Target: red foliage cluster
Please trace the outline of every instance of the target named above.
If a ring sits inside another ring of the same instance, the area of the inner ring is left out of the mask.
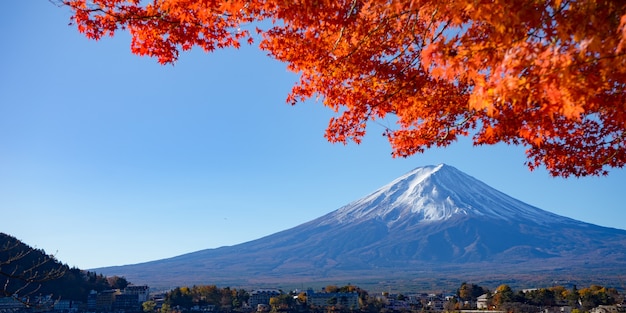
[[[249,0],[152,0],[65,0],[64,4],[72,8],[77,29],[91,39],[113,34],[120,29],[128,29],[132,35],[132,53],[156,57],[162,64],[175,62],[180,51],[198,46],[207,51],[253,42],[253,35],[245,28],[259,21],[271,21],[269,29],[256,29],[262,36],[259,46],[273,57],[288,64],[288,68],[301,76],[286,100],[293,103],[315,97],[339,114],[330,123],[325,136],[332,142],[360,141],[365,134],[367,122],[392,114],[397,117],[397,128],[385,131],[395,156],[409,156],[431,147],[449,145],[460,136],[472,135],[475,145],[503,143],[525,146],[530,170],[543,165],[555,176],[578,176],[608,174],[608,168],[625,166],[626,157],[626,2],[607,0],[498,0],[486,1],[464,0],[447,1],[433,0],[327,0],[305,1]]]

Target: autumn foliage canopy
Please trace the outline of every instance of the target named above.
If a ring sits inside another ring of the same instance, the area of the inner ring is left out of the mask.
[[[475,145],[503,143],[525,146],[530,170],[544,165],[554,176],[578,176],[607,174],[609,168],[625,166],[626,159],[626,1],[600,0],[292,0],[62,0],[74,11],[73,22],[88,38],[97,39],[125,28],[132,34],[132,53],[156,57],[161,64],[176,62],[180,52],[198,46],[207,51],[255,42],[272,57],[283,62],[300,77],[287,99],[291,104],[314,97],[338,113],[330,122],[325,136],[332,142],[359,142],[365,134],[367,123],[391,115],[397,126],[384,131],[396,157],[409,156],[434,146],[448,146],[460,136],[472,136]]]

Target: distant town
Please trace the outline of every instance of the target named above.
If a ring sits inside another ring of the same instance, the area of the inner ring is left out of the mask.
[[[349,285],[341,287],[330,285],[319,290],[310,289],[285,291],[280,289],[265,288],[248,291],[242,289],[220,288],[214,285],[204,285],[188,287],[178,287],[166,292],[151,292],[150,287],[146,285],[129,285],[124,288],[90,292],[86,302],[72,300],[54,299],[52,295],[42,295],[26,300],[16,296],[0,298],[0,313],[84,313],[230,313],[249,313],[253,312],[274,313],[346,313],[361,312],[366,313],[421,312],[425,313],[446,312],[473,313],[611,313],[626,312],[626,297],[615,289],[594,285],[584,288],[556,286],[548,288],[527,289],[515,291],[507,285],[500,285],[494,292],[477,285],[464,283],[453,293],[418,293],[395,294],[386,292],[371,294],[357,286]]]

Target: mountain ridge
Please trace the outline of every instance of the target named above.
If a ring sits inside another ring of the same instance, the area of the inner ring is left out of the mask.
[[[369,194],[334,211],[300,225],[251,241],[236,245],[198,251],[166,259],[131,265],[97,269],[103,273],[125,276],[131,281],[158,284],[166,282],[191,284],[204,282],[240,284],[262,281],[319,281],[335,277],[355,281],[359,279],[416,279],[425,275],[453,275],[457,277],[480,275],[540,273],[570,277],[581,272],[598,274],[626,274],[626,230],[603,227],[560,216],[516,200],[449,165],[441,165],[416,168]]]

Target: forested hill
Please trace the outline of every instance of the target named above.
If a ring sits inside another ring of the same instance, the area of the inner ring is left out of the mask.
[[[92,290],[99,291],[116,288],[124,288],[128,283],[125,278],[116,276],[110,277],[68,266],[58,261],[54,256],[46,254],[44,250],[33,248],[14,237],[0,232],[0,287],[0,297],[17,296],[24,299],[29,299],[34,296],[43,295],[51,295],[56,299],[64,299],[86,301],[88,293]]]

